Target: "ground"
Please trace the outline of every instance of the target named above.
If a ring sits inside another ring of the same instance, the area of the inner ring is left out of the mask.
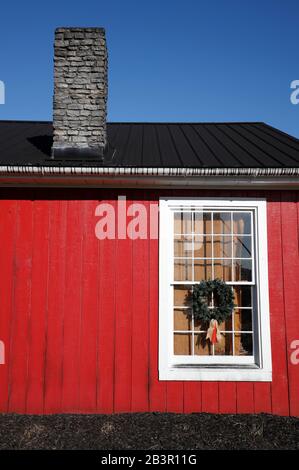
[[[8,414],[0,414],[0,449],[97,449],[106,450],[125,449],[166,450],[225,449],[299,449],[299,419],[262,414],[258,415],[228,415],[196,414],[139,413],[135,414],[101,415],[59,415],[39,416]]]

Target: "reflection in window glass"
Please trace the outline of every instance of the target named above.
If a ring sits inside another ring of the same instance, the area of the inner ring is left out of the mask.
[[[233,215],[233,233],[242,235],[243,234],[251,234],[251,213],[249,212],[234,212]]]
[[[210,236],[195,236],[194,239],[194,257],[197,258],[211,258],[212,256],[212,237]]]
[[[174,336],[174,354],[177,355],[191,355],[192,353],[192,336],[191,334],[187,334],[175,333]]]
[[[213,215],[213,233],[216,234],[230,234],[231,232],[231,212],[219,212],[221,213],[214,212]]]
[[[191,330],[192,328],[190,316],[190,311],[188,316],[187,311],[188,310],[180,309],[174,309],[174,330],[182,331]]]
[[[253,349],[252,334],[250,333],[235,333],[234,338],[235,336],[235,355],[241,356],[245,356],[252,355],[253,353]]]
[[[192,232],[192,213],[190,212],[178,212],[174,213],[174,233],[177,234],[191,234]]]
[[[225,236],[215,235],[213,238],[213,254],[214,258],[231,258],[232,256],[232,237],[230,236]]]
[[[192,281],[192,259],[186,259],[188,258],[183,259],[177,258],[174,261],[174,280],[177,281]]]
[[[212,349],[210,343],[206,338],[206,333],[201,333],[199,334],[195,334],[194,337],[194,354],[197,355],[211,355],[212,351]]]
[[[232,261],[231,259],[227,259],[219,260],[215,259],[214,262],[214,278],[217,278],[226,282],[231,282],[232,280]]]
[[[173,328],[174,354],[188,356],[253,356],[253,291],[256,287],[251,285],[253,278],[253,236],[250,211],[201,211],[174,212],[174,275],[173,298]],[[219,325],[221,340],[213,345],[206,338],[208,324],[194,320],[188,299],[193,283],[217,278],[231,284],[234,294],[234,307],[231,317]]]
[[[234,281],[246,281],[251,282],[252,280],[252,261],[250,260],[244,259],[240,259],[236,260],[235,258],[234,263]]]
[[[193,249],[192,238],[191,236],[175,235],[174,240],[174,256],[177,257],[191,257],[193,256],[192,249]]]
[[[179,285],[175,285],[177,286],[174,286],[174,306],[178,307],[182,307],[187,305],[186,302],[186,298],[188,295],[188,291],[189,293],[190,286]]]
[[[234,330],[237,331],[252,331],[252,310],[250,309],[235,309],[234,312]]]
[[[198,281],[212,279],[212,260],[210,259],[195,259],[194,262],[194,281]]]
[[[234,327],[233,328],[234,321],[233,323],[234,315],[233,313],[230,318],[229,318],[225,321],[219,324],[219,327],[220,331],[233,331]]]
[[[250,286],[235,286],[234,289],[234,303],[239,307],[251,307],[252,305],[252,287]]]
[[[235,236],[234,239],[234,257],[239,258],[250,258],[252,254],[251,245],[251,236]]]
[[[195,234],[212,234],[212,230],[211,213],[203,212],[196,212],[194,216],[194,230]]]
[[[217,343],[215,344],[214,349],[214,354],[217,355],[232,355],[233,353],[233,334],[231,333],[222,333],[221,336],[221,340]]]

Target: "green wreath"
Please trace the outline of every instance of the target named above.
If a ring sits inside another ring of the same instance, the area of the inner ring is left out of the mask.
[[[208,323],[213,319],[217,320],[218,324],[226,320],[231,316],[234,306],[234,297],[232,288],[223,281],[219,279],[215,279],[213,280],[203,280],[198,284],[193,285],[192,289],[188,293],[186,299],[188,305],[191,306],[192,310],[187,312],[188,315],[193,315],[194,320]],[[212,297],[213,294],[213,300],[214,306],[213,308],[209,307]]]

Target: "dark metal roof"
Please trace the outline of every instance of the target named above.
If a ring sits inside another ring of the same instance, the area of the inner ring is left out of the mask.
[[[77,159],[60,161],[51,159],[52,133],[52,122],[0,121],[0,165],[45,166],[93,166],[167,168],[286,168],[299,168],[299,140],[263,123],[107,123],[109,146],[104,164],[98,161]]]

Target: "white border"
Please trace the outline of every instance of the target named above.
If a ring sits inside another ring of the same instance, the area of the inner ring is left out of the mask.
[[[271,340],[270,331],[268,272],[267,228],[266,199],[236,198],[160,198],[159,249],[159,380],[212,381],[272,381]],[[172,292],[170,288],[172,281],[172,271],[173,267],[171,262],[173,246],[172,240],[173,232],[172,228],[173,224],[172,210],[177,206],[190,207],[202,207],[214,209],[228,208],[233,209],[250,209],[255,211],[256,219],[255,229],[257,298],[259,316],[258,333],[258,357],[253,364],[242,364],[242,358],[238,363],[224,364],[205,364],[198,361],[194,365],[194,359],[188,364],[184,364],[177,356],[173,356],[171,352],[172,336],[172,331],[170,327],[170,312],[172,312]]]

